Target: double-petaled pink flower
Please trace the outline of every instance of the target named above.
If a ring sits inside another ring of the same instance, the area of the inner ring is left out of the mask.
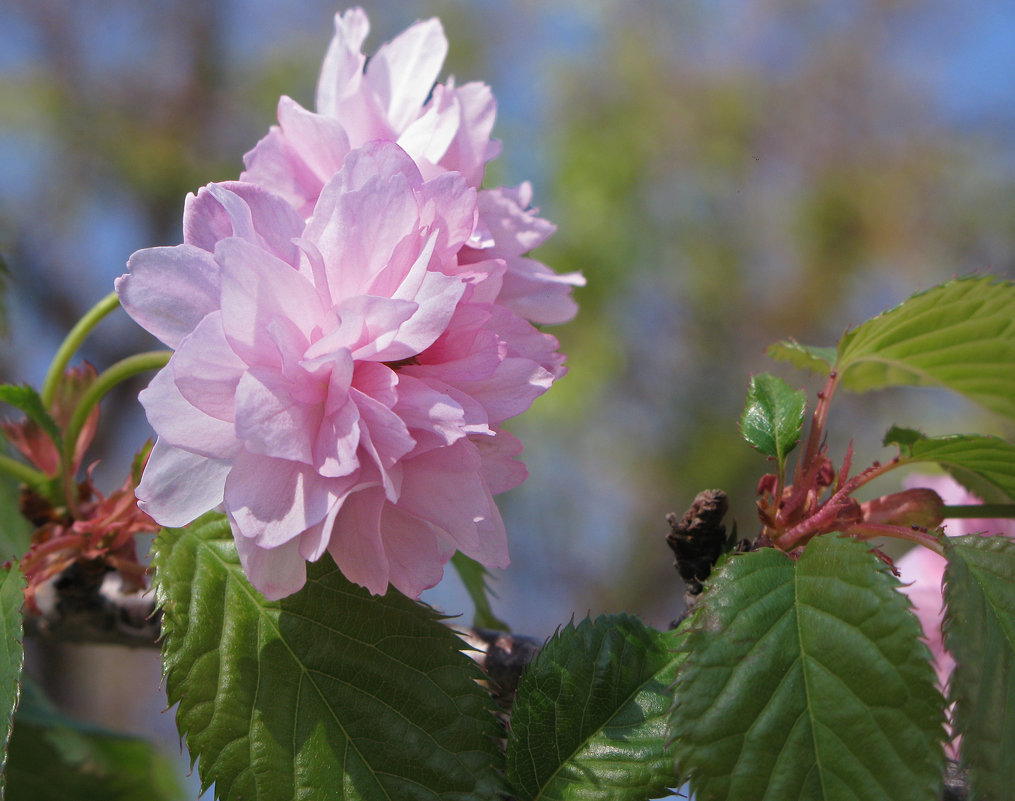
[[[499,301],[508,267],[505,259],[463,257],[477,229],[478,195],[465,174],[435,170],[425,179],[414,159],[392,141],[370,141],[346,152],[341,167],[324,182],[309,214],[268,189],[250,181],[208,185],[186,203],[183,245],[138,251],[116,285],[124,308],[176,352],[140,397],[158,438],[137,494],[143,508],[162,524],[177,527],[222,504],[230,521],[243,565],[252,583],[270,599],[291,594],[305,582],[305,564],[328,551],[348,578],[380,594],[391,584],[411,597],[437,582],[456,549],[491,567],[507,565],[505,529],[491,495],[519,484],[525,478],[517,441],[499,428],[502,422],[524,410],[564,372],[556,342]]]
[[[281,97],[278,108],[278,122],[245,158],[246,170],[241,177],[284,196],[304,217],[310,215],[322,190],[351,151],[373,140],[394,141],[411,157],[427,180],[447,171],[459,172],[470,185],[479,189],[487,162],[500,152],[500,143],[490,138],[496,112],[496,103],[488,85],[474,82],[456,86],[452,80],[436,85],[449,46],[437,18],[417,23],[380,48],[367,62],[361,48],[370,28],[365,13],[357,7],[335,17],[335,32],[322,67],[316,94],[316,112],[306,110],[289,97]],[[544,241],[555,228],[529,207],[533,195],[529,183],[479,191],[477,223],[459,257],[464,264],[496,258],[507,266],[496,301],[534,323],[560,323],[571,319],[577,310],[570,291],[585,282],[579,273],[560,275],[524,255]]]

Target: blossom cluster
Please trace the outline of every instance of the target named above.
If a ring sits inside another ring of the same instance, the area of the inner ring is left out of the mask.
[[[305,584],[307,563],[329,552],[346,577],[380,595],[391,585],[413,597],[440,580],[445,562],[458,550],[488,566],[507,566],[505,529],[492,496],[524,481],[519,442],[501,428],[504,421],[522,412],[565,371],[557,342],[532,324],[566,322],[576,311],[570,290],[584,281],[578,274],[560,275],[525,255],[549,236],[554,227],[530,209],[531,187],[480,189],[486,163],[500,151],[490,136],[496,109],[491,90],[481,83],[435,84],[448,47],[438,20],[416,23],[366,60],[361,50],[369,25],[360,8],[335,17],[335,32],[322,67],[314,112],[283,96],[278,107],[278,124],[248,153],[240,180],[207,185],[185,203],[183,245],[137,251],[116,286],[122,305],[136,321],[176,351],[140,397],[158,437],[137,494],[141,507],[163,526],[182,526],[213,507],[225,508],[241,561],[251,583],[271,600],[290,594]]]

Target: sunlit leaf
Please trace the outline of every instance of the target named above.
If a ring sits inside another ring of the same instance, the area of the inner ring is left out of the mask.
[[[899,444],[903,463],[932,462],[940,465],[965,487],[987,503],[1015,503],[1015,445],[997,437],[981,435],[956,435],[936,437],[927,437],[908,429],[893,429],[886,435],[885,442]]]
[[[8,800],[16,801],[178,801],[188,797],[174,764],[144,740],[75,721],[60,714],[31,682],[26,681],[21,706],[17,713],[8,769]]]
[[[823,375],[827,375],[834,364],[837,356],[837,348],[831,347],[805,346],[791,339],[775,343],[767,348],[766,354],[775,360],[788,363],[800,369]]]
[[[488,571],[484,566],[459,551],[453,555],[451,562],[458,573],[475,607],[473,623],[476,627],[506,632],[510,631],[508,624],[496,616],[493,612],[488,596],[492,594],[487,584]]]
[[[662,633],[648,628],[634,617],[606,616],[565,627],[546,644],[521,678],[512,712],[512,723],[508,746],[508,779],[515,797],[526,800],[551,799],[640,801],[663,795],[666,789],[677,784],[666,728],[670,699],[668,689],[683,655],[676,651],[680,636],[674,632]]]
[[[950,696],[955,702],[955,726],[962,737],[961,752],[964,763],[969,767],[972,798],[996,799],[1009,798],[1015,783],[1015,668],[1015,544],[1006,538],[971,535],[947,539],[948,564],[945,574],[945,597],[947,608],[944,626],[946,646],[955,658],[956,666],[950,680]]]
[[[943,706],[919,624],[886,567],[860,543],[830,535],[813,539],[797,562],[772,548],[731,557],[720,565],[696,607],[684,646],[688,656],[678,671],[672,724],[680,776],[689,778],[699,800],[830,801],[834,799],[864,799],[868,801],[930,801],[938,797],[942,776]]]
[[[806,396],[803,390],[793,390],[784,380],[769,374],[760,374],[751,377],[746,405],[740,421],[741,434],[746,441],[762,453],[775,459],[781,468],[788,453],[796,446],[801,433],[806,402]]]
[[[301,591],[278,602],[268,602],[252,588],[242,572],[228,525],[220,515],[208,515],[186,529],[162,531],[155,543],[156,591],[164,616],[163,660],[170,703],[178,703],[177,720],[205,787],[214,782],[217,798],[268,801],[305,797],[317,799],[490,799],[499,790],[503,757],[495,740],[501,733],[489,694],[476,682],[483,674],[460,650],[464,643],[440,622],[436,612],[393,591],[379,598],[345,579],[328,556],[308,567],[308,583]]]
[[[945,386],[1007,417],[1015,416],[1015,283],[990,276],[972,276],[948,282],[918,294],[847,332],[840,340],[834,365],[842,388],[861,392],[892,386]],[[779,343],[768,350],[771,356],[817,372],[828,373],[828,349],[808,347],[792,342]]]
[[[18,566],[14,564],[0,569],[0,745],[2,749],[0,756],[0,798],[4,798],[5,774],[13,717],[19,701],[22,669],[24,660],[22,607],[24,600],[25,579]]]

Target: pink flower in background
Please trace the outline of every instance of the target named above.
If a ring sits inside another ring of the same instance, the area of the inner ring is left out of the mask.
[[[941,627],[944,616],[944,605],[942,582],[947,563],[945,558],[924,547],[915,547],[895,563],[903,583],[902,591],[909,597],[923,628],[925,638],[931,651],[941,687],[945,688],[955,664],[954,659],[945,647]],[[952,478],[945,475],[935,476],[913,475],[905,482],[907,487],[925,487],[936,491],[946,505],[967,505],[980,504],[981,500],[967,491]],[[1015,537],[1015,521],[988,519],[952,519],[944,521],[944,530],[950,537],[976,533]]]
[[[367,61],[361,49],[370,27],[364,11],[355,8],[335,16],[335,33],[325,57],[317,87],[316,111],[309,111],[284,95],[278,105],[278,123],[245,157],[246,170],[240,178],[273,191],[288,200],[303,216],[310,216],[322,189],[342,166],[347,154],[373,140],[394,141],[413,159],[425,179],[450,171],[460,172],[471,187],[480,188],[487,161],[499,154],[500,144],[490,138],[497,107],[489,87],[481,83],[436,83],[449,47],[438,19],[418,22],[383,46]],[[571,296],[573,287],[585,284],[580,273],[561,275],[523,255],[540,244],[554,229],[530,207],[532,187],[525,183],[516,188],[503,187],[479,191],[479,219],[463,255],[465,263],[494,259],[503,261],[506,269],[497,302],[535,323],[561,323],[573,318],[577,308]]]
[[[556,341],[495,300],[503,287],[506,263],[494,258],[460,265],[458,256],[477,228],[477,192],[460,173],[433,171],[426,180],[411,157],[393,142],[376,141],[347,153],[343,166],[325,181],[307,220],[284,198],[248,181],[209,185],[186,201],[184,245],[135,252],[116,287],[124,307],[140,324],[177,351],[140,397],[158,438],[137,493],[142,508],[163,525],[179,526],[222,504],[231,523],[241,561],[253,585],[274,600],[302,587],[307,563],[329,551],[346,577],[380,594],[390,585],[413,597],[440,580],[444,564],[457,549],[490,567],[508,564],[505,531],[492,496],[525,480],[517,441],[499,428],[502,421],[523,411],[564,372]]]

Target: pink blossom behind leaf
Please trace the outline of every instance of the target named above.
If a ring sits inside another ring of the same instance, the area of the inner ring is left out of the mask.
[[[248,183],[211,184],[187,202],[184,245],[135,253],[116,287],[126,311],[177,351],[140,397],[158,437],[137,494],[143,509],[163,525],[180,525],[221,504],[230,520],[242,563],[252,583],[270,599],[289,595],[305,582],[305,563],[329,551],[345,576],[378,594],[391,585],[413,597],[440,579],[443,566],[457,549],[490,567],[507,566],[505,530],[492,496],[522,482],[525,470],[514,458],[520,447],[499,425],[527,407],[565,371],[556,341],[495,300],[505,271],[504,261],[479,262],[464,270],[458,257],[476,229],[477,192],[459,173],[439,172],[427,180],[407,153],[392,142],[374,141],[349,152],[341,170],[327,178],[306,220],[280,196]]]
[[[941,627],[944,615],[942,581],[947,562],[945,558],[925,548],[915,547],[895,563],[903,583],[902,590],[912,602],[914,611],[921,623],[925,638],[932,654],[940,685],[945,688],[955,663],[953,658],[944,645]],[[949,476],[912,475],[905,481],[907,488],[928,488],[935,491],[947,505],[972,505],[981,503],[980,499],[970,493]],[[944,530],[950,536],[960,536],[968,534],[999,535],[1015,537],[1015,521],[987,519],[945,519]]]

